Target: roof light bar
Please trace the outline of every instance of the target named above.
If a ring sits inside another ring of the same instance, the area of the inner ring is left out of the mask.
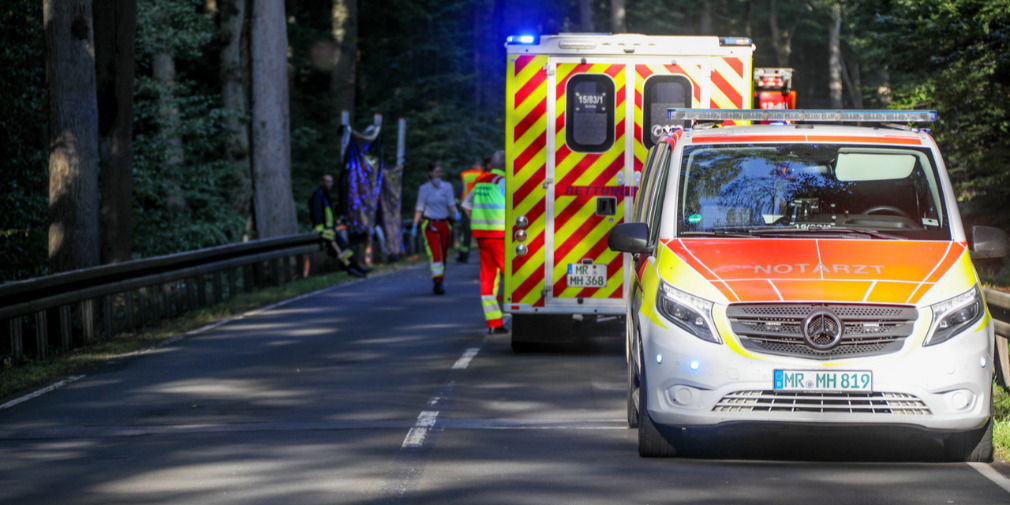
[[[531,34],[522,34],[518,35],[511,35],[507,36],[506,40],[506,44],[513,45],[535,45],[539,43],[539,36]]]
[[[721,121],[784,121],[807,122],[883,122],[894,123],[917,122],[932,122],[937,120],[936,110],[812,110],[794,109],[790,110],[730,109],[682,109],[670,108],[667,117],[672,120]]]

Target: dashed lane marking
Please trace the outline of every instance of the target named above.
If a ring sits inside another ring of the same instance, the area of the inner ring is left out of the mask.
[[[419,415],[415,424],[408,432],[401,446],[403,448],[418,448],[422,446],[429,430],[435,426],[439,412],[437,411],[422,411]]]
[[[969,462],[968,465],[980,474],[1010,494],[1010,479],[1003,475],[988,464],[979,462]]]
[[[451,370],[462,370],[467,368],[472,360],[480,352],[480,347],[470,347],[465,350],[462,355],[453,365]]]

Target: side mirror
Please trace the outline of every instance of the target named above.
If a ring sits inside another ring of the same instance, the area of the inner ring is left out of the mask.
[[[645,223],[637,222],[618,224],[612,229],[608,237],[608,244],[609,248],[615,251],[631,253],[645,253],[649,252],[648,241],[649,232],[648,227]]]
[[[998,228],[983,226],[973,226],[971,240],[971,255],[973,259],[992,259],[1003,258],[1008,255],[1008,236],[1004,231]]]

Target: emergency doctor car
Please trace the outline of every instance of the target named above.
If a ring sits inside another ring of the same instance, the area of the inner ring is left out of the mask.
[[[627,308],[628,422],[637,428],[641,456],[675,456],[678,437],[694,429],[769,425],[917,430],[941,441],[949,459],[987,462],[992,456],[991,403],[993,328],[971,259],[1006,255],[1006,234],[980,225],[965,233],[938,146],[927,131],[890,124],[934,120],[931,111],[788,111],[671,109],[670,119],[694,121],[790,121],[784,124],[679,130],[649,151],[631,221],[615,226],[609,237],[610,248],[631,254],[635,272]]]

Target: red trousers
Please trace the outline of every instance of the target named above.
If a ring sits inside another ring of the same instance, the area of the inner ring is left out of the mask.
[[[452,236],[450,226],[446,220],[434,221],[425,219],[422,223],[426,249],[429,257],[431,272],[433,281],[438,281],[444,279],[445,266],[446,258],[451,240]]]
[[[502,312],[497,298],[499,287],[499,276],[504,273],[504,238],[477,238],[480,255],[480,292],[483,311],[489,328],[502,327]]]

